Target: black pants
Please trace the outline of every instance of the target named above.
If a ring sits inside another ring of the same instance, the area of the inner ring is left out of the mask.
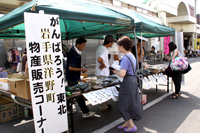
[[[82,95],[80,96],[78,96],[80,97],[76,99],[78,104],[80,108],[84,114],[89,112],[89,110],[85,103],[85,101]],[[78,84],[78,81],[68,81],[68,86],[73,86]],[[70,106],[70,100],[67,100],[67,108],[69,112]]]
[[[179,94],[180,93],[181,85],[182,72],[180,71],[172,71],[172,79],[174,83],[175,87],[175,94]]]

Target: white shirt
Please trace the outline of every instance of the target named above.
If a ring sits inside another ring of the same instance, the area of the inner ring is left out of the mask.
[[[109,68],[108,55],[109,51],[108,50],[105,46],[102,45],[98,47],[96,51],[96,59],[95,74],[97,76],[101,76],[99,75],[104,76],[109,76],[110,74]],[[101,70],[99,68],[101,64],[96,60],[100,57],[102,58],[104,63],[106,66],[107,67]]]
[[[78,50],[76,46],[76,44],[74,47],[77,53],[80,55],[82,54],[82,51]]]
[[[123,55],[124,54],[119,52],[121,51],[119,51],[117,43],[113,43],[112,47],[110,47],[108,48],[110,56],[109,63],[110,67],[113,63],[114,60],[115,62],[114,57],[114,55],[117,55],[120,61],[122,59]]]

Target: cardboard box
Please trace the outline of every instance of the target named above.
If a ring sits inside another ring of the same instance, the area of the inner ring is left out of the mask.
[[[11,102],[13,103],[1,104],[0,107],[0,111],[7,109],[16,107],[17,105],[18,104]]]
[[[8,83],[10,82],[6,79],[8,78],[0,78],[0,82]]]
[[[13,93],[17,94],[17,90],[16,83],[15,81],[9,81],[10,88],[10,92]]]
[[[24,74],[21,73],[21,74],[14,73],[14,74],[7,75],[7,80],[9,81],[10,87],[10,92],[13,93],[17,94],[17,88],[15,79],[17,78],[24,77]]]
[[[143,94],[142,99],[142,104],[146,104],[147,102],[147,95],[145,94]]]
[[[0,105],[0,123],[2,123],[12,120],[16,119],[22,116],[24,116],[24,107],[21,106],[16,104],[17,103],[10,103],[8,104]],[[19,115],[18,117],[18,113],[19,111]]]
[[[8,100],[7,99],[3,98],[1,98],[0,96],[0,105],[5,104],[13,102]]]
[[[23,73],[18,74],[14,73],[16,74],[9,75],[7,76],[9,81],[12,82],[14,82],[16,88],[14,92],[13,89],[15,88],[10,89],[12,90],[12,93],[16,93],[17,96],[27,100],[31,99],[30,88],[29,82],[29,78],[24,75]]]
[[[28,80],[18,80],[17,82],[16,80],[17,92],[17,96],[23,98],[27,100],[30,100],[31,99],[30,86],[30,85]]]

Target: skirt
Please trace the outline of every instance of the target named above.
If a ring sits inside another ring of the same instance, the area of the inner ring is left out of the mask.
[[[128,75],[127,74],[124,78],[123,82],[120,83],[119,95],[118,100],[118,107],[122,116],[123,117],[125,121],[127,121],[131,119],[136,120],[138,120],[142,118],[142,105],[140,101],[140,97],[139,93],[137,80],[136,76]]]

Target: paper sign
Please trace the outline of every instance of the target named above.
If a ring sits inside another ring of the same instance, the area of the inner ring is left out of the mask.
[[[154,86],[156,86],[156,82],[150,77],[152,76],[148,76],[148,78]]]
[[[112,88],[111,87],[107,87],[106,89],[108,94],[110,94],[113,100],[115,100],[115,97],[112,91]]]
[[[165,76],[164,77],[163,73],[160,73],[159,75],[165,83],[166,81],[167,83],[167,80]]]
[[[91,98],[95,101],[96,101],[100,104],[104,102],[104,101],[94,90],[93,92],[89,92],[89,95],[91,95]]]
[[[157,80],[156,82],[156,78],[154,78],[151,74],[150,77],[154,82],[157,86],[158,84]]]
[[[119,93],[115,86],[112,86],[114,87],[110,87],[112,88],[112,93],[113,91],[114,96],[118,97]]]
[[[116,77],[117,77],[119,81],[123,82],[123,80],[124,78],[119,76],[115,74],[112,74]]]
[[[94,92],[102,99],[102,102],[105,102],[109,100],[97,90],[97,91]]]
[[[147,78],[145,76],[142,80],[145,85],[147,88],[148,89],[152,88],[151,87],[149,83]]]
[[[90,105],[94,105],[93,106],[98,104],[98,102],[93,99],[89,93],[84,93],[83,96],[92,104]]]
[[[161,81],[160,78],[158,74],[156,74],[152,76],[157,79],[158,83],[162,83],[162,79]]]
[[[105,98],[106,96],[106,100],[107,98],[108,100],[112,98],[112,97],[109,93],[108,94],[106,89],[100,89],[102,90],[98,90],[100,94],[101,93]]]
[[[58,15],[49,15],[33,13],[26,13],[25,11],[24,16],[25,28],[26,42],[27,56],[29,76],[32,104],[34,117],[35,133],[49,133],[64,132],[68,130],[67,109],[66,102],[63,67],[62,52],[62,48],[59,17]]]

